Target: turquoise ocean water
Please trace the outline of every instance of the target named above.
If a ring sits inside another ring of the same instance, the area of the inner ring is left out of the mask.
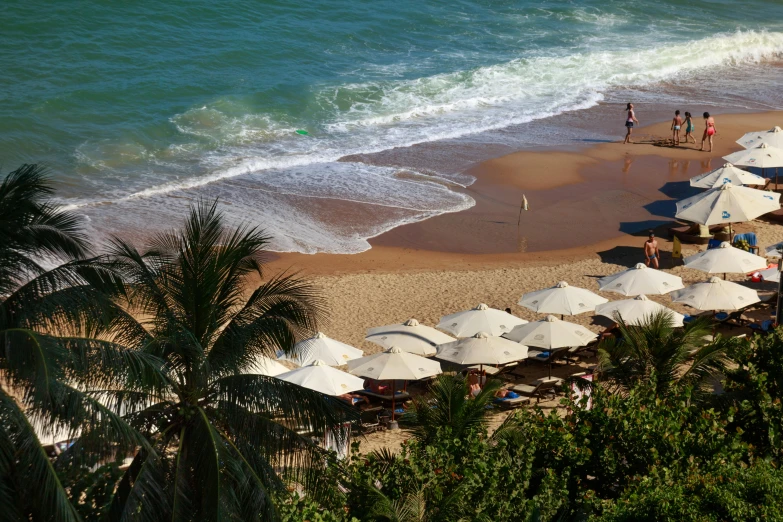
[[[450,188],[472,182],[460,169],[485,154],[527,146],[613,139],[623,130],[614,128],[624,102],[632,98],[641,109],[685,103],[737,110],[782,109],[783,2],[775,0],[722,1],[625,0],[545,1],[513,0],[432,2],[337,0],[299,3],[278,1],[52,2],[9,0],[0,4],[0,162],[5,171],[22,162],[43,162],[50,166],[62,201],[85,213],[98,238],[110,233],[141,235],[176,223],[192,199],[217,196],[233,218],[260,224],[273,234],[276,250],[358,252],[368,248],[367,239],[396,225],[470,207],[473,199]]]

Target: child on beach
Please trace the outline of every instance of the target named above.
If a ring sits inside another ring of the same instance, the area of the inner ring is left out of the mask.
[[[630,141],[632,130],[635,123],[637,124],[640,122],[636,119],[635,114],[633,109],[634,107],[632,103],[628,103],[626,108],[627,116],[625,124],[627,131],[627,133],[623,144],[634,143]]]
[[[675,115],[672,121],[671,129],[673,133],[672,141],[674,146],[680,146],[680,131],[683,121],[679,110],[675,110]]]
[[[697,144],[694,135],[693,137],[693,132],[695,129],[692,119],[691,113],[686,111],[685,114],[685,120],[686,132],[685,137],[686,143],[690,143],[691,138],[693,140],[693,144]]]
[[[704,143],[708,138],[709,142],[710,148],[708,152],[712,152],[713,144],[713,136],[717,134],[717,130],[715,126],[714,118],[710,116],[709,112],[704,112],[703,116],[705,120],[705,128],[702,140],[700,151],[704,151]]]

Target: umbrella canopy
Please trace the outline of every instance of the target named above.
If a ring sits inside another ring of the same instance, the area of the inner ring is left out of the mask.
[[[529,293],[523,295],[518,304],[539,313],[567,315],[574,315],[594,310],[596,305],[604,303],[608,300],[588,290],[570,286],[566,282],[562,281],[553,287]]]
[[[765,255],[768,257],[777,258],[781,258],[781,251],[783,251],[783,242],[780,242],[773,245],[769,246],[765,249]]]
[[[758,270],[765,269],[768,265],[766,259],[741,249],[734,247],[729,242],[722,242],[718,248],[709,249],[685,258],[684,263],[686,267],[702,271],[708,273],[748,273]]]
[[[327,395],[335,396],[363,389],[365,380],[327,365],[324,361],[317,360],[309,364],[277,376],[277,378]]]
[[[485,332],[480,332],[473,336],[438,346],[437,358],[463,365],[473,365],[477,364],[496,365],[505,364],[527,358],[528,347],[501,337],[492,336]]]
[[[506,338],[524,345],[549,349],[554,349],[568,347],[584,346],[598,337],[596,333],[580,325],[560,320],[554,316],[550,315],[544,319],[515,327],[511,332],[505,335]]]
[[[749,132],[745,134],[739,139],[736,142],[747,149],[755,148],[763,144],[783,149],[783,130],[779,125],[769,130]]]
[[[385,348],[396,346],[407,352],[424,356],[435,355],[437,345],[454,341],[454,338],[428,326],[422,325],[415,319],[410,319],[403,323],[372,328],[368,329],[366,339]]]
[[[672,293],[673,302],[682,303],[700,310],[737,310],[760,301],[756,291],[735,283],[723,280],[712,276],[708,281],[698,283]]]
[[[759,176],[738,168],[727,162],[721,167],[712,171],[696,176],[690,179],[690,186],[695,187],[708,189],[718,187],[725,184],[742,185],[764,185],[766,181],[763,177]]]
[[[771,146],[765,143],[763,143],[757,147],[736,152],[723,157],[727,161],[735,165],[755,167],[764,169],[769,168],[783,167],[783,149]]]
[[[597,306],[595,310],[597,314],[611,319],[616,321],[619,315],[627,325],[641,325],[647,318],[663,311],[669,312],[675,326],[683,326],[684,316],[654,301],[650,300],[644,295],[640,295],[632,299],[614,301]]]
[[[253,364],[244,369],[241,373],[248,374],[257,374],[269,376],[276,376],[290,371],[290,369],[275,360],[268,357],[261,356],[256,359]]]
[[[763,270],[758,272],[762,277],[764,281],[769,282],[780,282],[780,271],[775,267]]]
[[[348,366],[350,373],[356,375],[377,380],[416,380],[436,375],[441,373],[440,363],[436,361],[406,352],[398,347],[392,347],[385,351],[349,361]]]
[[[335,340],[328,337],[319,331],[314,337],[302,341],[296,344],[292,355],[287,355],[283,352],[278,352],[278,358],[281,360],[287,360],[301,366],[305,366],[317,360],[322,361],[328,365],[333,366],[338,366],[346,364],[350,360],[358,358],[364,355],[362,351],[349,345]]]
[[[725,184],[694,196],[677,202],[677,218],[701,224],[708,225],[749,221],[763,214],[780,209],[780,194],[753,189],[747,187]]]
[[[528,322],[503,311],[491,308],[482,303],[470,310],[460,312],[442,317],[437,327],[458,337],[467,337],[472,336],[479,332],[486,332],[494,336],[498,336],[508,332],[515,326]]]
[[[649,267],[642,263],[638,263],[633,267],[621,272],[604,277],[598,280],[599,290],[615,292],[627,296],[646,294],[655,295],[661,295],[683,287],[682,279],[677,276]]]

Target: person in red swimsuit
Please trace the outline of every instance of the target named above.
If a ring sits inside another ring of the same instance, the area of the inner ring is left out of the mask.
[[[704,112],[703,116],[705,120],[705,129],[702,140],[700,151],[704,151],[704,142],[709,139],[709,145],[710,147],[708,152],[712,152],[713,144],[713,136],[717,134],[714,118],[710,116],[709,112]]]

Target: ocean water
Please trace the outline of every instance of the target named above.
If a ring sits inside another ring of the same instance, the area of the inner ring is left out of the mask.
[[[655,3],[642,0],[492,0],[437,2],[348,0],[302,3],[275,1],[206,2],[202,0],[122,3],[88,0],[76,3],[9,0],[0,5],[0,163],[5,171],[22,162],[42,162],[50,167],[61,201],[86,215],[97,242],[111,233],[135,238],[175,225],[194,199],[218,197],[231,219],[260,225],[273,236],[272,248],[283,251],[356,253],[369,248],[367,239],[399,225],[469,208],[474,202],[461,188],[474,181],[463,168],[485,155],[523,147],[616,139],[623,132],[601,121],[619,119],[625,102],[634,99],[641,120],[646,110],[672,103],[737,110],[783,109],[783,1],[663,0]]]

